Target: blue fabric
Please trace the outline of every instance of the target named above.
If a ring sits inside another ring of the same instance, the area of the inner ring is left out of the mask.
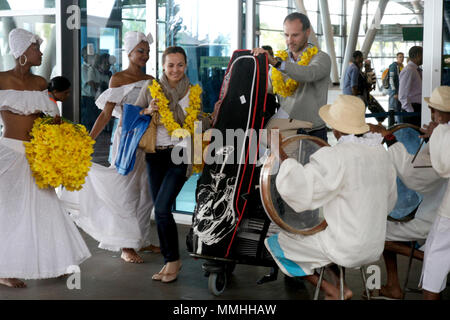
[[[128,104],[123,105],[122,130],[118,152],[115,164],[117,172],[122,175],[126,175],[133,170],[136,157],[136,153],[140,140],[145,132],[150,122],[151,117],[147,115],[140,115],[141,107]]]
[[[278,234],[276,234],[268,238],[267,240],[270,250],[272,254],[286,270],[288,273],[294,277],[299,277],[306,276],[306,274],[300,266],[291,260],[290,260],[286,258],[282,249],[278,241]]]
[[[391,217],[395,219],[401,219],[408,215],[420,204],[424,197],[421,194],[406,187],[406,186],[397,176],[397,185],[398,199],[396,204],[393,210],[390,214]],[[394,134],[396,139],[404,145],[408,153],[415,154],[420,145],[421,141],[419,137],[419,133],[415,130],[411,128],[406,128],[398,130]]]
[[[345,76],[344,77],[344,81],[343,94],[349,95],[353,95],[352,91],[352,87],[357,87],[358,85],[359,68],[353,63],[349,65],[349,66],[346,70]]]

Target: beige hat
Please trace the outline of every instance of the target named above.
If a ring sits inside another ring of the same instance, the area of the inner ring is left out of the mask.
[[[425,97],[424,99],[427,103],[431,107],[440,111],[446,112],[450,112],[450,86],[439,86],[432,91],[431,97]]]
[[[347,134],[360,134],[368,132],[370,130],[369,126],[365,122],[365,106],[362,100],[358,97],[347,95],[339,95],[335,102],[324,106],[319,109],[319,116],[332,128]]]

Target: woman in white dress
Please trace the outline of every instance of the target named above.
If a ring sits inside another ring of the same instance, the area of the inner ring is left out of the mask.
[[[137,254],[135,250],[160,252],[159,248],[150,244],[150,217],[153,205],[149,188],[149,184],[144,152],[138,148],[133,170],[126,176],[122,175],[117,172],[114,164],[119,146],[122,127],[120,123],[113,139],[111,167],[105,167],[94,163],[90,171],[82,190],[72,193],[63,191],[61,197],[77,225],[99,242],[99,248],[114,251],[122,251],[121,258],[127,262],[138,263],[143,263],[143,259]],[[110,88],[103,93],[96,101],[97,106],[102,110],[93,127],[90,134],[95,140],[113,116],[121,119],[123,104],[133,104],[136,100],[141,89],[152,77],[142,72],[149,58],[149,44],[153,41],[151,35],[145,36],[142,32],[129,31],[125,36],[125,47],[129,60],[129,68],[113,75],[110,82]]]
[[[10,49],[16,61],[15,69],[0,73],[0,119],[3,125],[3,134],[0,139],[0,284],[12,287],[26,287],[25,283],[17,279],[41,279],[58,277],[68,273],[71,268],[80,264],[90,256],[90,252],[74,224],[65,212],[53,188],[39,189],[32,175],[25,153],[23,142],[31,139],[29,134],[37,117],[43,113],[53,116],[60,115],[57,106],[48,97],[46,80],[31,73],[29,68],[41,65],[42,57],[40,50],[41,38],[23,29],[15,29],[10,32],[9,39]]]

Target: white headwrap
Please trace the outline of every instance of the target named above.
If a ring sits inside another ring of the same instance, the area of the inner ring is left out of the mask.
[[[144,41],[144,42],[148,42],[149,45],[153,43],[153,38],[150,32],[147,36],[144,33],[136,31],[129,31],[125,34],[124,39],[124,48],[122,48],[126,51],[127,55],[141,42]]]
[[[32,44],[38,42],[40,45],[43,41],[39,36],[32,33],[26,30],[19,28],[17,28],[12,30],[9,34],[9,45],[11,54],[13,55],[15,59],[19,58],[28,48]]]

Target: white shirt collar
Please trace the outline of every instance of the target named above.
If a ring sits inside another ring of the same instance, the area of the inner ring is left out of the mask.
[[[383,140],[382,134],[369,132],[365,134],[361,137],[357,137],[353,134],[349,135],[341,136],[338,141],[338,144],[345,143],[357,143],[364,144],[370,146],[380,146]]]

